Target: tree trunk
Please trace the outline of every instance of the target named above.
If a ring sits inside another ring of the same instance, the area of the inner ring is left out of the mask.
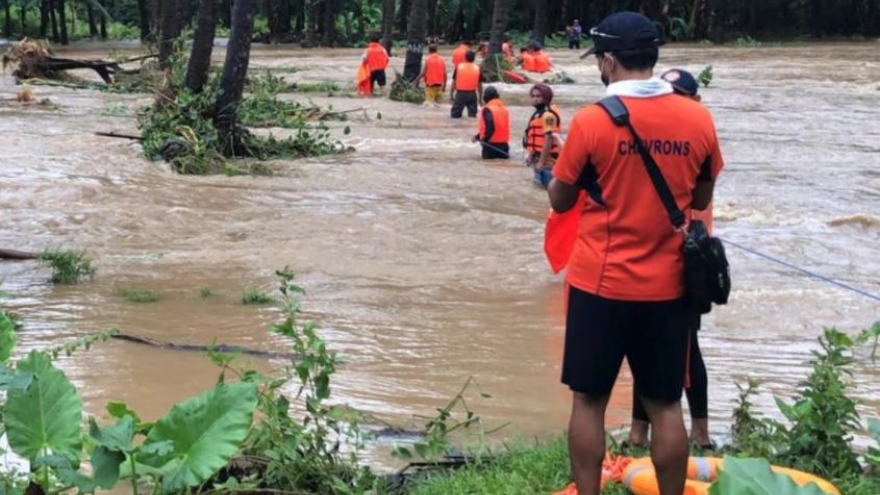
[[[298,36],[302,37],[305,30],[305,24],[306,18],[304,1],[301,0],[296,10],[297,13],[296,16],[294,31]]]
[[[227,28],[231,28],[232,24],[232,9],[233,7],[232,0],[222,0],[220,14],[220,19],[222,26]]]
[[[502,50],[503,36],[507,26],[508,16],[509,0],[494,0],[493,7],[492,24],[490,33],[489,52],[483,63],[481,71],[487,81],[503,81],[502,64],[504,57]]]
[[[107,31],[106,16],[102,15],[100,17],[99,25],[100,37],[102,40],[106,40],[108,36]]]
[[[323,35],[322,40],[322,46],[332,47],[336,41],[336,28],[335,24],[336,12],[336,6],[334,1],[330,0],[324,0],[323,5],[324,3],[322,14],[322,31]]]
[[[508,18],[508,14],[509,0],[494,0],[492,22],[489,47],[489,55],[502,54],[503,35],[507,28]]]
[[[534,25],[531,39],[538,42],[543,46],[545,39],[547,20],[547,0],[536,0],[535,5],[535,12]]]
[[[58,24],[60,28],[60,42],[62,46],[68,45],[69,43],[68,33],[66,21],[66,9],[65,0],[58,0],[57,7],[58,5]]]
[[[408,28],[407,25],[409,18],[411,7],[412,0],[400,0],[400,8],[398,13],[399,15],[397,19],[398,23],[397,28],[399,32],[408,32]],[[469,1],[477,1],[475,0],[466,0]]]
[[[11,5],[11,0],[6,0],[4,8],[5,16],[4,26],[3,31],[3,36],[8,39],[12,37],[12,28]]]
[[[143,41],[150,37],[150,15],[146,0],[137,0],[137,5],[139,21],[140,36]]]
[[[185,81],[186,88],[195,93],[201,92],[208,79],[210,69],[212,52],[218,17],[218,0],[200,0],[197,26]]]
[[[22,37],[27,36],[27,17],[28,5],[22,5],[19,10],[20,16],[21,33]]]
[[[382,34],[382,43],[390,57],[392,52],[394,24],[396,7],[396,0],[384,0],[383,7]]]
[[[424,42],[427,30],[427,0],[412,0],[410,15],[408,20],[407,45],[403,76],[405,80],[411,82],[415,80],[421,71],[421,67]]]
[[[96,21],[95,16],[94,10],[91,4],[87,4],[87,16],[88,20],[90,37],[93,39],[98,37],[98,26]]]
[[[241,100],[248,68],[251,43],[254,28],[255,8],[255,0],[235,0],[233,15],[233,23],[226,55],[224,68],[220,83],[221,92],[217,100],[214,121],[215,127],[220,135],[227,143],[227,151],[232,152],[236,146],[235,132],[236,122],[236,112]]]
[[[361,4],[358,4],[357,13],[357,18],[358,24],[357,31],[355,34],[358,40],[366,40],[366,20],[364,12]]]
[[[183,22],[178,17],[179,14],[178,3],[186,0],[162,0],[160,3],[160,21],[159,44],[159,63],[161,68],[166,69],[170,67],[170,60],[173,53],[175,40],[179,37]]]
[[[49,15],[51,23],[52,34],[52,38],[53,42],[60,42],[60,37],[57,19],[57,15],[55,5],[56,0],[49,0]]]
[[[46,38],[48,33],[50,10],[49,0],[41,0],[40,7],[40,24],[39,33],[41,38]]]

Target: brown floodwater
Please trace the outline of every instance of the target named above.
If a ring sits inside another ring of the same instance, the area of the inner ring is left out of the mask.
[[[308,292],[303,305],[327,341],[348,360],[333,381],[334,399],[396,424],[411,426],[444,405],[471,376],[489,398],[468,391],[468,405],[485,419],[487,427],[510,423],[497,437],[547,437],[565,428],[571,396],[559,382],[563,327],[561,277],[552,275],[542,254],[543,224],[549,201],[520,164],[521,146],[512,142],[514,160],[507,163],[480,162],[473,120],[451,121],[447,108],[425,108],[387,100],[293,94],[287,97],[353,111],[350,121],[328,124],[356,153],[278,162],[280,173],[275,177],[176,176],[165,164],[149,162],[134,142],[95,136],[95,131],[137,132],[135,114],[150,97],[35,86],[35,96],[55,102],[57,109],[11,102],[19,88],[8,74],[0,78],[0,247],[37,251],[51,247],[87,249],[100,269],[94,281],[64,287],[48,284],[48,269],[35,262],[0,262],[1,289],[12,294],[2,304],[24,317],[17,353],[60,345],[84,334],[112,327],[132,334],[183,344],[225,343],[279,351],[284,344],[266,331],[279,314],[273,307],[242,306],[239,298],[248,285],[272,290],[274,270],[290,265]],[[727,165],[717,185],[716,228],[721,237],[880,295],[880,60],[875,43],[743,48],[676,46],[663,50],[660,67],[715,68],[711,86],[700,91],[715,117]],[[716,438],[726,435],[737,384],[751,378],[764,381],[759,410],[776,415],[772,395],[788,396],[809,371],[808,362],[824,325],[853,333],[880,318],[880,303],[730,247],[735,288],[729,305],[712,311],[700,335],[709,373],[711,427]],[[84,397],[87,413],[102,416],[107,401],[125,401],[147,419],[159,418],[173,403],[211,387],[218,373],[204,356],[111,341],[58,361]],[[255,46],[253,67],[280,69],[290,81],[336,81],[350,89],[360,50],[311,50]],[[554,87],[564,118],[603,94],[595,64],[567,51],[553,51],[554,63],[579,82]],[[880,370],[863,355],[857,364],[853,391],[865,416],[880,415]],[[513,129],[523,129],[528,117],[527,86],[498,85],[511,107]],[[627,421],[631,383],[624,373],[609,412],[609,425]],[[164,296],[157,304],[134,304],[120,297],[122,288],[154,289]],[[60,51],[76,57],[107,56],[108,46],[83,43]],[[279,360],[254,360],[260,370],[282,366]],[[135,45],[115,45],[118,53],[137,52]],[[386,465],[383,447],[369,457]],[[202,287],[210,287],[217,296],[201,299]],[[402,71],[403,58],[393,57],[392,66]]]

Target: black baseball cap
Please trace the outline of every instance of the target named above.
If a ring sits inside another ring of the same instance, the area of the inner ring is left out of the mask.
[[[699,85],[697,81],[691,73],[685,70],[679,69],[670,69],[663,73],[660,78],[668,82],[672,85],[674,92],[686,96],[697,96]]]
[[[648,17],[636,12],[625,11],[612,14],[603,19],[598,25],[590,30],[589,34],[594,46],[587,52],[579,58],[585,58],[590,55],[618,51],[652,47],[657,47],[665,43],[660,32],[655,24]]]

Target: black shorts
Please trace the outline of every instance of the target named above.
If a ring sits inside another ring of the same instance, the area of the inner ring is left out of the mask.
[[[652,302],[641,302],[610,300],[570,287],[569,295],[562,377],[562,382],[575,391],[591,396],[609,396],[612,390],[624,358],[628,361],[635,383],[643,398],[662,402],[675,402],[680,401],[685,380],[689,343],[689,313],[683,300]]]
[[[386,85],[386,74],[384,70],[377,70],[371,72],[371,85],[377,84],[381,87]]]

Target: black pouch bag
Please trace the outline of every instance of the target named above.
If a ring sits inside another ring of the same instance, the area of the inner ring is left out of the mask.
[[[616,126],[627,127],[634,139],[638,150],[651,179],[676,231],[682,231],[684,238],[682,252],[685,268],[685,296],[690,307],[702,314],[710,312],[712,303],[723,305],[728,302],[731,285],[728,263],[723,245],[720,239],[710,236],[704,224],[700,221],[693,220],[688,223],[683,213],[678,207],[663,175],[630,121],[628,110],[618,96],[610,96],[597,103],[608,113]],[[687,223],[687,230],[682,230]]]

